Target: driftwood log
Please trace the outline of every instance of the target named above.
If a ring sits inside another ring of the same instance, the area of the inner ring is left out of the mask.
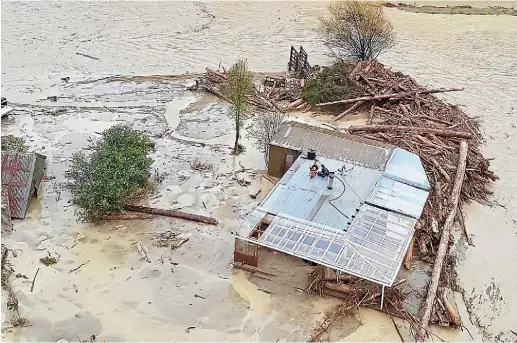
[[[338,284],[330,282],[326,282],[325,285],[325,287],[331,290],[332,290],[344,293],[351,293],[357,290],[353,287],[349,285],[343,284]]]
[[[364,101],[359,101],[354,104],[346,110],[334,118],[333,121],[337,121],[344,117],[347,114],[351,112],[364,103],[362,102]]]
[[[454,307],[449,301],[447,298],[447,293],[444,291],[442,294],[442,300],[448,314],[451,320],[456,327],[462,326],[461,325],[461,319],[454,308]]]
[[[414,241],[414,237],[413,237],[410,242],[409,246],[404,258],[403,263],[406,268],[407,269],[409,270],[410,269],[413,257],[413,251]]]
[[[459,157],[455,180],[451,194],[450,201],[451,210],[444,224],[436,258],[434,265],[430,284],[428,289],[427,296],[424,307],[420,330],[417,337],[419,341],[423,341],[425,338],[435,300],[441,273],[449,244],[449,241],[452,225],[455,219],[457,208],[466,168],[468,145],[466,141],[461,141],[459,148]]]
[[[141,206],[129,205],[125,205],[124,209],[128,211],[153,214],[163,216],[182,219],[214,225],[217,225],[218,221],[215,218],[192,214],[179,211],[167,210]]]
[[[446,137],[458,138],[469,139],[473,138],[472,134],[465,132],[456,131],[443,129],[438,129],[421,127],[409,126],[385,125],[377,125],[375,126],[352,126],[347,130],[350,132],[358,131],[371,132],[394,131],[402,131],[424,133],[433,134],[437,136]]]
[[[329,102],[315,104],[319,107],[332,105],[341,104],[354,103],[360,101],[367,101],[387,99],[399,99],[418,94],[428,94],[449,92],[456,91],[463,91],[463,88],[452,88],[448,89],[443,89],[421,90],[417,90],[405,92],[368,96],[359,97],[351,99],[347,99]]]

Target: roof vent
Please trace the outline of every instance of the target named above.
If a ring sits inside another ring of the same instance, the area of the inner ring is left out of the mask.
[[[312,149],[310,149],[307,154],[307,159],[311,160],[315,160],[316,158],[316,151]]]

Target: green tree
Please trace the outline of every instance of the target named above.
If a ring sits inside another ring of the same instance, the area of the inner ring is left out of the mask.
[[[146,135],[131,129],[128,125],[120,124],[112,127],[104,131],[100,140],[89,147],[92,153],[88,156],[81,152],[73,155],[71,167],[64,173],[67,180],[66,186],[71,192],[73,201],[78,207],[77,213],[82,220],[99,220],[103,215],[115,212],[120,212],[127,200],[131,198],[139,189],[148,185],[151,174],[150,168],[153,161],[148,155],[151,151],[150,141]]]
[[[250,107],[249,104],[249,98],[253,91],[253,74],[248,70],[247,61],[241,59],[236,62],[229,70],[227,74],[227,79],[223,89],[227,97],[231,100],[232,104],[230,112],[235,122],[235,141],[233,151],[234,155],[241,152],[240,143],[239,145],[240,131],[243,120],[246,116]]]
[[[329,16],[320,18],[320,32],[324,39],[327,46],[330,50],[332,56],[342,60],[350,59],[357,60],[364,60],[377,58],[380,54],[393,46],[395,37],[394,31],[392,25],[385,16],[381,6],[363,1],[342,1],[329,4]]]

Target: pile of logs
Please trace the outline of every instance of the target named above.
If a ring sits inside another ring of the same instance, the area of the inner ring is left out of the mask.
[[[334,120],[338,120],[349,113],[362,110],[368,113],[367,123],[363,126],[352,126],[346,130],[350,133],[397,146],[420,156],[431,186],[430,193],[421,217],[416,227],[415,238],[421,257],[430,261],[435,258],[431,278],[426,297],[421,309],[422,317],[416,328],[418,340],[424,340],[428,333],[427,326],[432,323],[453,326],[461,325],[461,320],[447,299],[443,290],[439,285],[454,286],[454,260],[448,253],[452,223],[457,220],[463,228],[466,240],[470,245],[470,240],[463,210],[462,204],[474,201],[487,204],[491,192],[488,188],[491,183],[499,178],[489,168],[489,160],[482,155],[479,147],[483,142],[479,122],[466,114],[457,106],[451,105],[437,98],[432,94],[463,90],[461,89],[426,89],[417,84],[412,78],[399,72],[394,72],[376,61],[363,61],[357,63],[348,77],[362,90],[363,96],[315,105],[323,109],[327,106],[345,105],[341,112]],[[321,286],[325,293],[350,290],[354,300],[357,294],[367,296],[355,283],[352,290],[348,285],[332,284],[324,280]],[[401,308],[391,301],[396,309]]]
[[[326,333],[335,321],[347,313],[361,306],[381,311],[391,316],[403,319],[409,323],[411,330],[410,334],[416,337],[418,333],[422,330],[422,326],[414,311],[409,311],[405,305],[407,294],[403,287],[406,283],[406,279],[401,279],[391,287],[385,289],[382,309],[380,305],[382,292],[382,286],[351,275],[343,275],[328,277],[325,272],[325,267],[317,266],[310,274],[312,281],[305,291],[312,293],[318,293],[323,296],[332,296],[343,300],[342,302],[325,313],[320,325],[313,330],[309,342],[322,341],[322,335]],[[459,327],[461,322],[453,305],[449,302],[446,291],[441,288],[439,300],[440,306],[436,306],[429,323],[445,326]],[[394,323],[395,327],[398,332],[398,326]]]
[[[412,78],[399,72],[394,72],[376,61],[363,61],[356,64],[349,77],[363,88],[364,96],[357,98],[316,105],[322,107],[339,104],[345,104],[344,114],[360,109],[368,110],[369,118],[366,126],[353,126],[348,129],[350,133],[397,146],[419,155],[422,161],[432,188],[421,218],[417,226],[416,239],[421,252],[425,255],[434,256],[441,234],[441,228],[448,214],[450,206],[450,195],[459,155],[458,145],[461,139],[468,140],[468,147],[466,173],[461,189],[458,213],[458,218],[464,218],[461,203],[473,201],[488,204],[488,198],[491,192],[488,188],[489,183],[499,178],[489,168],[489,160],[482,155],[479,145],[483,142],[478,121],[464,113],[458,106],[450,105],[432,95],[434,93],[457,91],[462,89],[426,89],[417,84]],[[461,221],[468,241],[468,231],[464,220]]]
[[[227,78],[226,72],[212,69],[207,67],[205,75],[202,78],[202,84],[206,90],[231,103],[233,102],[223,93],[222,87]],[[249,100],[250,104],[261,110],[272,111],[282,111],[279,106],[273,102],[273,96],[279,96],[283,94],[276,90],[278,88],[273,87],[269,90],[262,92],[259,91],[257,87],[254,87],[254,91]]]
[[[402,279],[394,283],[393,287],[385,288],[382,308],[380,307],[382,291],[382,286],[351,275],[343,275],[328,277],[325,272],[325,267],[317,266],[309,275],[312,281],[305,291],[312,293],[316,292],[323,296],[326,295],[335,297],[343,300],[342,302],[325,313],[320,325],[312,333],[308,342],[321,341],[323,334],[327,332],[334,322],[348,312],[356,309],[360,306],[366,307],[386,313],[391,317],[402,318],[410,324],[410,335],[416,337],[421,332],[431,333],[421,323],[413,311],[407,310],[407,293],[402,286],[406,284],[406,280]],[[461,327],[461,320],[454,306],[449,300],[450,293],[445,289],[440,289],[437,301],[440,306],[435,306],[429,323],[444,326]],[[403,342],[404,341],[397,325],[393,322]]]

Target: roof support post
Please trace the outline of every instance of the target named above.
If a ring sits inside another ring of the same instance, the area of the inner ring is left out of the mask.
[[[380,308],[381,310],[383,309],[384,297],[384,293],[385,287],[383,284],[381,294],[381,301]]]

